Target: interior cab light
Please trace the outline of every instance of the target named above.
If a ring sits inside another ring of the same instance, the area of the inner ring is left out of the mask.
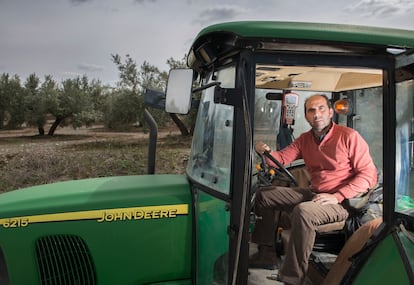
[[[352,111],[352,107],[351,109],[350,102],[346,99],[340,99],[334,103],[334,111],[338,114],[345,115],[349,115]]]

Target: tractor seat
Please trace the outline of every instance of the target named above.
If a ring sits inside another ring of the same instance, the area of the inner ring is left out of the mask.
[[[369,191],[360,197],[358,197],[347,200],[347,205],[350,215],[347,220],[325,224],[318,226],[316,232],[316,236],[313,250],[326,252],[336,254],[338,254],[348,238],[357,228],[361,224],[353,224],[352,222],[354,218],[362,213],[367,212],[367,207],[374,205],[374,212],[369,215],[365,215],[369,219],[375,218],[382,215],[382,207],[380,206],[382,202],[382,186],[379,184]],[[280,233],[277,228],[276,239],[276,249],[278,255],[283,255],[283,244],[287,244],[290,234],[290,219],[289,214],[282,212],[279,217],[278,226],[283,229]],[[310,177],[304,165],[290,169],[289,169],[298,182],[298,187],[307,187],[310,183]],[[274,185],[287,186],[277,182],[277,184],[273,183]],[[362,223],[366,222],[367,220],[362,219]]]
[[[321,251],[330,253],[334,254],[338,254],[347,239],[347,235],[345,229],[345,220],[340,222],[335,222],[321,225],[317,227],[315,242],[313,248],[314,251]],[[281,236],[279,240],[283,243],[281,244],[276,244],[278,256],[283,255],[283,245],[287,244],[291,233],[289,228],[287,229],[283,229],[280,234]],[[276,243],[277,243],[278,238],[276,238]]]
[[[348,238],[360,226],[370,220],[382,216],[382,185],[378,185],[363,195],[363,196],[347,200],[347,203],[350,213],[349,217],[343,221],[324,224],[317,227],[315,241],[313,249],[315,251],[321,251],[334,254],[338,254]],[[289,214],[282,212],[280,216],[279,225],[284,230],[276,232],[280,237],[276,236],[276,248],[282,249],[284,243],[285,245],[289,239],[290,233],[290,219]],[[283,250],[279,250],[278,255],[282,254]],[[283,243],[278,245],[278,241]]]
[[[325,233],[337,231],[340,231],[344,229],[346,221],[345,220],[343,221],[330,223],[321,225],[317,227],[317,233]]]

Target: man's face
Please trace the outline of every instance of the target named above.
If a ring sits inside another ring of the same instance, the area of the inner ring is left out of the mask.
[[[321,96],[314,96],[309,99],[306,103],[306,119],[311,126],[314,131],[320,132],[330,124],[333,113],[333,109],[330,109],[327,103],[325,98]]]

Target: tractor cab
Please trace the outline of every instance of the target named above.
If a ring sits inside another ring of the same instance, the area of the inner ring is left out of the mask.
[[[294,178],[275,169],[269,169],[263,159],[254,152],[254,143],[262,141],[275,150],[281,150],[310,128],[304,116],[304,101],[313,94],[324,94],[329,98],[335,111],[333,122],[356,129],[368,143],[371,155],[378,171],[379,185],[382,191],[376,198],[378,216],[382,217],[382,223],[359,251],[352,254],[352,265],[338,281],[348,284],[387,284],[391,282],[411,285],[414,281],[414,233],[413,151],[414,119],[414,32],[410,31],[338,25],[276,22],[236,22],[213,25],[201,31],[191,47],[188,57],[189,70],[172,70],[167,87],[166,109],[175,113],[186,113],[191,105],[191,100],[199,99],[198,115],[187,170],[193,201],[195,225],[195,284],[265,284],[273,272],[259,272],[267,277],[257,277],[256,271],[249,269],[248,258],[253,249],[249,239],[256,218],[252,213],[255,192],[262,186],[281,182],[293,186],[299,182],[306,185],[306,166],[300,159],[284,167]],[[334,238],[335,254],[316,257],[315,267],[320,279],[310,279],[315,284],[322,282],[350,235],[346,235],[341,239]],[[327,256],[330,262],[320,261]]]

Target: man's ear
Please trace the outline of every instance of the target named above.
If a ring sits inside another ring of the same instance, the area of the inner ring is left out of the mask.
[[[332,108],[329,109],[330,118],[332,118],[334,113],[334,109]]]

